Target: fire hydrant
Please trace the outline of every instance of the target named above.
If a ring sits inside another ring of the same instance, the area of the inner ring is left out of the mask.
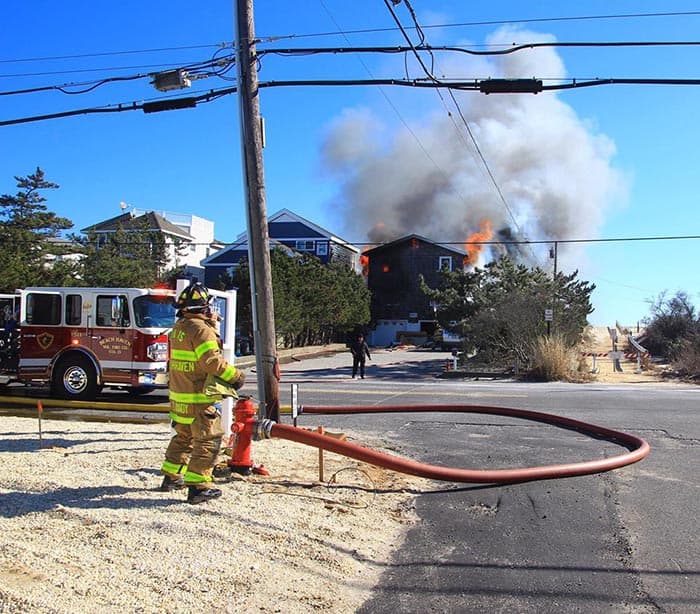
[[[231,427],[231,439],[232,455],[227,464],[231,472],[243,475],[249,475],[254,472],[264,475],[270,475],[263,465],[254,465],[251,453],[251,443],[257,422],[256,410],[251,398],[239,398],[234,408],[234,421]]]
[[[239,398],[234,408],[234,421],[231,426],[232,440],[232,457],[227,463],[232,472],[248,475],[252,472],[253,462],[251,455],[251,444],[253,431],[256,420],[256,411],[253,403],[250,398]]]

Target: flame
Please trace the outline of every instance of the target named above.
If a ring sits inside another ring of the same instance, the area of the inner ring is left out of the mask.
[[[362,269],[362,275],[365,277],[369,276],[368,275],[369,259],[368,255],[367,257],[364,253],[359,256],[359,263]]]
[[[463,265],[473,265],[477,263],[478,258],[484,247],[481,243],[491,240],[493,233],[491,222],[488,220],[482,220],[479,224],[479,230],[470,236],[465,243],[464,248],[468,252],[463,261]]]

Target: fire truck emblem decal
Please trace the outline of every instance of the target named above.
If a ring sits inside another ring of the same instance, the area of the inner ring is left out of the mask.
[[[54,335],[49,333],[45,332],[37,336],[37,341],[40,347],[45,350],[49,348],[53,343],[54,339]]]

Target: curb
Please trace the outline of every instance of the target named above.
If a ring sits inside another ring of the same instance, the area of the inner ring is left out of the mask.
[[[281,364],[286,364],[297,360],[338,353],[339,352],[347,351],[346,344],[331,344],[320,346],[307,346],[289,349],[283,349],[278,351],[278,362]],[[247,355],[240,357],[236,357],[234,363],[237,368],[248,369],[256,367],[255,355]]]

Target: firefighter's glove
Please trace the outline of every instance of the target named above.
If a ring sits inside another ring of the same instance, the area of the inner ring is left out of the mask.
[[[204,393],[208,396],[215,400],[227,397],[238,398],[235,385],[231,382],[226,381],[216,376],[210,374],[206,377],[204,388]]]
[[[221,416],[221,404],[218,402],[214,403],[204,411],[204,416],[209,419],[213,420]]]
[[[239,390],[244,385],[246,377],[244,372],[238,368],[237,374],[235,379],[230,382],[235,390]]]

